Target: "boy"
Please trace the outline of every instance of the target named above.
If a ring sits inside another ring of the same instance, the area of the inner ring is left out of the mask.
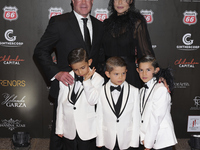
[[[138,60],[138,66],[137,70],[141,79],[146,85],[140,89],[140,110],[141,114],[140,135],[140,139],[144,146],[146,150],[173,150],[173,146],[177,143],[177,140],[175,134],[172,120],[170,112],[171,108],[171,97],[163,83],[159,83],[158,79],[161,77],[164,77],[169,87],[173,87],[173,77],[170,69],[164,69],[160,68],[156,59],[152,56],[147,55],[143,57]]]
[[[126,150],[131,149],[131,147],[139,147],[139,123],[140,119],[139,108],[139,90],[126,82],[125,80],[126,78],[127,66],[125,62],[122,58],[118,57],[110,57],[106,63],[106,69],[105,74],[110,79],[102,88],[100,95],[100,99],[97,106],[98,122],[99,120],[98,127],[97,146],[100,147],[105,146],[105,149],[122,150],[120,149]]]
[[[89,59],[85,50],[81,48],[82,49],[76,49],[71,51],[68,56],[68,61],[72,70],[70,73],[74,78],[75,80],[72,85],[66,86],[61,82],[59,82],[60,88],[58,99],[57,115],[56,126],[56,133],[60,137],[64,137],[65,144],[67,149],[72,150],[91,150],[95,149],[95,139],[93,139],[97,136],[96,129],[96,118],[95,105],[97,102],[99,96],[98,92],[104,83],[104,79],[97,73],[96,73],[94,67],[92,70],[88,67],[92,64],[92,59]]]

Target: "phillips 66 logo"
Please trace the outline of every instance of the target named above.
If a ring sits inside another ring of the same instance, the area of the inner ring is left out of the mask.
[[[140,12],[145,18],[148,24],[152,23],[153,21],[153,11],[151,10],[141,10]]]
[[[54,16],[59,15],[63,13],[63,9],[61,8],[56,8],[58,7],[52,8],[52,6],[49,10],[49,19]]]
[[[108,10],[106,9],[96,9],[95,12],[95,17],[99,20],[103,22],[104,20],[108,18]]]
[[[196,18],[197,14],[197,12],[195,11],[186,11],[182,14],[184,14],[183,21],[184,24],[191,25],[196,24],[197,20],[197,16]]]
[[[16,20],[17,20],[18,16],[17,11],[18,10],[15,6],[13,7],[9,6],[9,7],[4,6],[6,7],[3,8],[4,12],[3,16],[5,20],[11,20],[9,21]]]

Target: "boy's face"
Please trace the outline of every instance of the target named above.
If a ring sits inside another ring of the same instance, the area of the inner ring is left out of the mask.
[[[118,66],[116,68],[115,66],[111,72],[106,71],[105,73],[108,78],[110,78],[111,82],[116,85],[120,85],[124,82],[126,78],[126,74],[127,70],[126,67],[122,67]]]
[[[142,81],[145,83],[152,79],[155,73],[156,74],[159,70],[159,68],[156,68],[156,69],[153,67],[151,62],[143,62],[145,63],[140,63],[138,68],[137,69],[137,70]]]
[[[70,65],[72,69],[76,75],[85,77],[87,75],[89,71],[89,67],[91,64],[92,63],[92,59],[91,59],[87,62],[84,61],[84,60],[80,62],[75,63]]]

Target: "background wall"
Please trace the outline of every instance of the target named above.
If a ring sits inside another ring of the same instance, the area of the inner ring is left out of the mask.
[[[49,18],[53,15],[58,15],[66,12],[71,11],[70,0],[18,0],[1,0],[0,7],[0,80],[0,137],[11,137],[14,131],[28,131],[32,137],[44,138],[49,137],[51,125],[53,105],[48,99],[49,83],[45,81],[32,59],[33,52],[35,47],[46,28]],[[197,134],[200,130],[200,120],[198,115],[200,115],[200,80],[199,76],[200,72],[199,58],[200,54],[200,23],[199,19],[200,7],[200,0],[136,0],[136,6],[146,18],[150,35],[155,53],[161,67],[172,66],[175,78],[175,88],[172,94],[172,115],[176,133],[178,138],[187,138],[192,134]],[[101,20],[103,20],[108,17],[108,13],[106,9],[108,4],[108,0],[95,0],[91,14]],[[188,123],[188,116],[192,116],[190,117]]]

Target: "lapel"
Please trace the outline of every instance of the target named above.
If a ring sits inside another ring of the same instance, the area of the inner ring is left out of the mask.
[[[124,88],[122,102],[120,110],[119,117],[120,117],[124,110],[128,101],[130,90],[130,86],[125,80],[124,84]],[[111,84],[110,79],[105,86],[104,84],[104,90],[107,101],[111,109],[116,116],[116,114],[115,109],[113,104],[111,95],[110,86],[110,82]]]
[[[70,18],[68,22],[66,23],[69,23],[73,31],[74,35],[76,35],[77,39],[77,41],[81,42],[81,45],[84,45],[84,48],[86,48],[86,45],[83,38],[79,25],[76,17],[73,11],[70,13]]]
[[[120,116],[121,114],[124,110],[128,101],[130,90],[130,86],[125,80],[124,85],[124,89],[123,94],[122,103],[120,111]]]
[[[69,88],[68,100],[70,103],[74,105],[74,103],[71,99],[71,97],[74,87],[75,83],[74,81],[74,84],[70,85]],[[81,85],[77,94],[76,100],[77,102],[79,98],[83,91],[83,85]],[[72,70],[70,73],[71,74],[73,78],[75,78],[75,74]]]
[[[142,92],[140,96],[140,111],[142,116],[143,114],[143,113],[147,104],[148,100],[149,101],[151,94],[152,93],[155,86],[157,82],[158,81],[154,78],[152,79],[148,82],[147,81],[148,91],[146,91],[145,95],[144,104],[142,104],[142,102],[144,94],[145,89],[143,86],[142,91]]]

